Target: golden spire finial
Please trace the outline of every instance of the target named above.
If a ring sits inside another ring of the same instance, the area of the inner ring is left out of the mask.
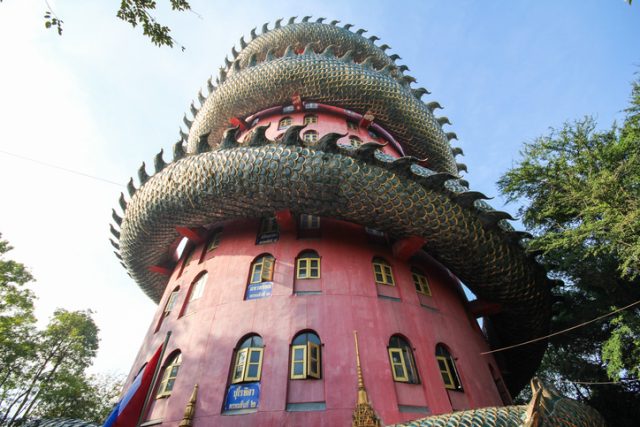
[[[352,427],[380,427],[381,425],[380,421],[376,415],[375,412],[369,402],[367,393],[364,384],[360,359],[357,331],[354,330],[354,335],[356,354],[356,362],[358,385],[358,395],[356,407],[353,414],[353,418]]]
[[[178,427],[191,427],[193,419],[195,412],[195,407],[197,399],[198,390],[198,386],[197,382],[194,386],[190,399],[186,406],[183,418],[180,423]]]

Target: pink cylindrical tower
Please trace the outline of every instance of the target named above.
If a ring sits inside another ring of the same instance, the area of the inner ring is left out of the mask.
[[[465,167],[453,158],[462,151],[448,144],[456,136],[441,129],[449,120],[432,115],[439,103],[420,101],[425,90],[409,86],[413,81],[386,51],[356,30],[305,20],[277,26],[251,38],[228,64],[194,113],[193,120],[184,118],[190,132],[174,148],[174,161],[167,165],[159,154],[155,159],[156,174],[150,178],[142,167],[139,188],[129,183],[130,201],[121,196],[122,218],[115,213],[118,256],[145,292],[159,305],[128,379],[130,383],[171,331],[144,425],[242,426],[247,425],[349,426],[357,406],[371,408],[385,425],[459,410],[511,404],[510,394],[519,390],[538,364],[545,346],[515,349],[496,359],[487,351],[541,334],[548,328],[549,300],[545,274],[524,252],[517,241],[522,237],[503,221],[508,215],[493,210],[457,174]],[[479,299],[468,303],[462,283],[472,289]],[[354,425],[363,425],[362,414],[356,411]],[[479,328],[476,318],[484,317],[485,333]]]

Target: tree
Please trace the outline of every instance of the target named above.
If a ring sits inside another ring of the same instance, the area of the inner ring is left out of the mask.
[[[26,286],[33,278],[24,265],[4,258],[6,254],[13,248],[2,238],[0,233],[0,411],[4,410],[12,396],[12,392],[20,381],[20,373],[24,364],[29,360],[34,357],[36,348],[34,344],[35,330],[34,302],[35,296]]]
[[[12,249],[7,242],[0,238],[0,425],[13,425],[33,415],[52,417],[79,417],[100,422],[105,418],[112,406],[113,400],[120,390],[121,380],[111,377],[88,377],[86,371],[95,357],[98,347],[98,329],[91,317],[92,311],[69,311],[57,308],[46,328],[41,331],[36,330],[34,311],[35,294],[26,286],[34,279],[24,265],[5,258],[5,254]]]
[[[41,394],[39,404],[34,413],[35,417],[52,419],[57,418],[72,418],[100,424],[107,418],[113,407],[117,403],[123,384],[123,376],[103,375],[84,376],[63,370],[56,374],[51,386],[45,388]]]
[[[561,330],[622,308],[640,299],[640,80],[633,82],[630,102],[622,127],[615,125],[606,130],[597,130],[594,119],[589,117],[569,123],[524,146],[521,160],[499,180],[498,186],[509,202],[520,201],[519,213],[524,224],[535,236],[528,244],[531,250],[542,251],[540,258],[552,275],[565,282],[553,289],[556,300],[552,325],[553,330]],[[602,412],[612,426],[631,426],[640,415],[640,302],[611,316],[568,333],[553,337],[538,374],[554,383],[562,391],[588,403]],[[583,383],[615,383],[611,384],[587,384]]]
[[[116,14],[118,18],[130,24],[134,27],[141,25],[143,30],[143,34],[151,39],[152,42],[158,46],[166,46],[173,47],[176,42],[174,38],[170,35],[170,28],[157,22],[152,13],[156,8],[157,4],[156,0],[121,0],[119,9]],[[45,1],[46,8],[44,16],[44,24],[47,29],[55,29],[59,35],[62,35],[64,21],[58,17],[46,0]],[[191,10],[188,0],[169,0],[170,8],[175,11],[186,11]],[[180,49],[185,50],[184,45]]]

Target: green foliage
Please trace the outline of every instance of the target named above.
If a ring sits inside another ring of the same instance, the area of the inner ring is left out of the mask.
[[[561,330],[606,314],[640,299],[640,81],[632,84],[631,100],[622,127],[615,125],[606,130],[597,130],[595,121],[590,117],[565,124],[561,129],[552,129],[549,134],[524,145],[519,163],[500,178],[498,185],[510,202],[522,201],[519,213],[525,226],[533,231],[535,238],[529,242],[529,248],[542,251],[541,260],[553,276],[564,280],[565,284],[552,290],[558,301],[554,306],[552,330]],[[538,374],[566,394],[584,400],[601,411],[612,425],[632,425],[631,413],[640,420],[640,327],[640,304],[603,320],[552,338]],[[607,396],[612,395],[623,400],[615,406]],[[575,382],[612,382],[619,384],[579,384]]]
[[[170,31],[169,27],[159,24],[149,12],[156,9],[156,0],[122,0],[120,7],[116,15],[119,18],[135,27],[140,24],[143,29],[143,34],[151,39],[152,42],[158,46],[165,46],[174,47],[175,40],[170,35]],[[171,10],[180,11],[185,11],[190,10],[190,6],[187,0],[170,0]],[[181,45],[182,50],[186,49]]]
[[[34,417],[51,419],[60,418],[72,418],[101,424],[108,416],[111,410],[116,403],[123,385],[123,378],[109,375],[93,376],[86,376],[63,370],[56,374],[51,382],[51,386],[46,387],[41,394],[39,404],[34,413]]]
[[[98,347],[98,329],[91,317],[92,311],[70,311],[57,308],[45,330],[38,331],[35,325],[36,321],[33,311],[34,293],[25,286],[34,279],[23,264],[5,259],[4,255],[12,249],[8,243],[0,238],[0,425],[16,425],[22,420],[34,415],[53,417],[77,417],[100,422],[106,417],[120,388],[119,381],[87,376],[85,372],[95,357]]]
[[[61,37],[63,29],[62,26],[63,22],[64,21],[60,20],[50,9],[46,11],[44,16],[45,20],[45,28],[49,29],[53,28],[57,29],[57,32]]]

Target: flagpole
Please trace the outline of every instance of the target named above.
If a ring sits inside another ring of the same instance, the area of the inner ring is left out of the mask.
[[[156,382],[164,359],[164,354],[170,337],[172,332],[168,331],[165,338],[161,351],[158,362],[156,365],[150,386],[147,391],[142,410],[139,416],[138,421],[136,424],[136,427],[140,427],[143,421],[146,414],[149,402],[151,396],[154,391]]]

